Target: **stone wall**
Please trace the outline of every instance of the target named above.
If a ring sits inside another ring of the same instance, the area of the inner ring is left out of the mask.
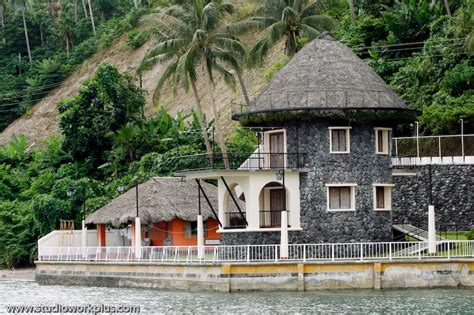
[[[436,219],[438,225],[438,229],[459,230],[466,230],[474,228],[474,165],[431,165],[432,200],[435,207]],[[399,223],[406,222],[426,228],[427,224],[427,215],[429,199],[429,166],[419,166],[414,169],[416,176],[394,176],[393,181],[395,185],[393,192],[393,208],[394,222]]]
[[[289,232],[289,243],[345,242],[390,241],[393,237],[392,232],[391,215],[390,211],[374,211],[373,200],[373,183],[391,183],[390,156],[375,154],[375,136],[374,127],[384,126],[356,125],[351,125],[350,136],[350,154],[331,154],[329,148],[329,126],[347,126],[347,124],[329,123],[329,121],[307,121],[294,125],[287,126],[287,149],[289,153],[302,152],[307,153],[305,172],[300,172],[300,193],[301,225],[303,232]],[[328,183],[352,183],[357,184],[355,191],[356,211],[332,212],[327,212],[327,187]],[[252,244],[279,243],[279,233],[271,232],[251,233],[223,233],[221,240],[223,244]]]
[[[36,281],[42,285],[74,285],[147,288],[151,289],[201,292],[205,291],[218,292],[253,291],[307,291],[345,289],[359,289],[457,287],[474,287],[474,263],[468,259],[447,261],[434,261],[374,262],[322,262],[300,263],[294,262],[269,264],[212,264],[178,265],[136,263],[52,262],[36,262]]]

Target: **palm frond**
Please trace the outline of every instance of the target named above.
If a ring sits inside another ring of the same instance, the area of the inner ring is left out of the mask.
[[[328,30],[328,31],[332,29],[336,26],[336,21],[330,17],[329,16],[321,15],[311,15],[313,16],[306,17],[302,19],[303,23],[313,28],[318,29]]]

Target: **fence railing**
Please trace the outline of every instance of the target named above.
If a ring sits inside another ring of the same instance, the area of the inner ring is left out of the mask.
[[[90,247],[82,248],[60,247],[40,248],[38,257],[38,261],[78,262],[82,261],[103,262],[119,262],[170,263],[184,264],[195,263],[224,263],[228,262],[241,263],[278,262],[299,261],[303,262],[312,261],[360,261],[406,259],[423,259],[436,258],[449,260],[455,258],[474,258],[474,241],[438,241],[437,246],[437,253],[431,254],[427,253],[428,242],[385,242],[363,243],[332,243],[310,244],[292,244],[288,246],[288,257],[280,257],[280,245],[264,245],[204,246],[200,248],[196,246],[188,246],[142,247],[137,253],[135,247]]]
[[[466,134],[464,135],[453,135],[431,136],[407,137],[397,137],[393,138],[393,148],[392,152],[394,156],[399,158],[408,157],[436,157],[440,158],[447,157],[453,157],[474,156],[474,134]]]

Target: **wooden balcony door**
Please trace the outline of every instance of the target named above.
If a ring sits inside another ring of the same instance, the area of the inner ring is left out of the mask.
[[[273,132],[269,134],[270,162],[270,168],[284,168],[284,164],[285,158],[284,154],[285,149],[284,140],[284,131],[280,132]]]

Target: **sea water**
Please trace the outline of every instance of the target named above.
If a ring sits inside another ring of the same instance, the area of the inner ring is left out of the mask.
[[[416,289],[394,290],[349,290],[306,292],[263,292],[241,293],[199,293],[164,291],[149,289],[141,289],[65,286],[41,286],[34,282],[6,281],[0,281],[0,312],[5,314],[9,305],[54,305],[58,304],[67,306],[90,305],[139,305],[141,314],[276,314],[325,314],[329,313],[346,314],[474,314],[474,289]]]

